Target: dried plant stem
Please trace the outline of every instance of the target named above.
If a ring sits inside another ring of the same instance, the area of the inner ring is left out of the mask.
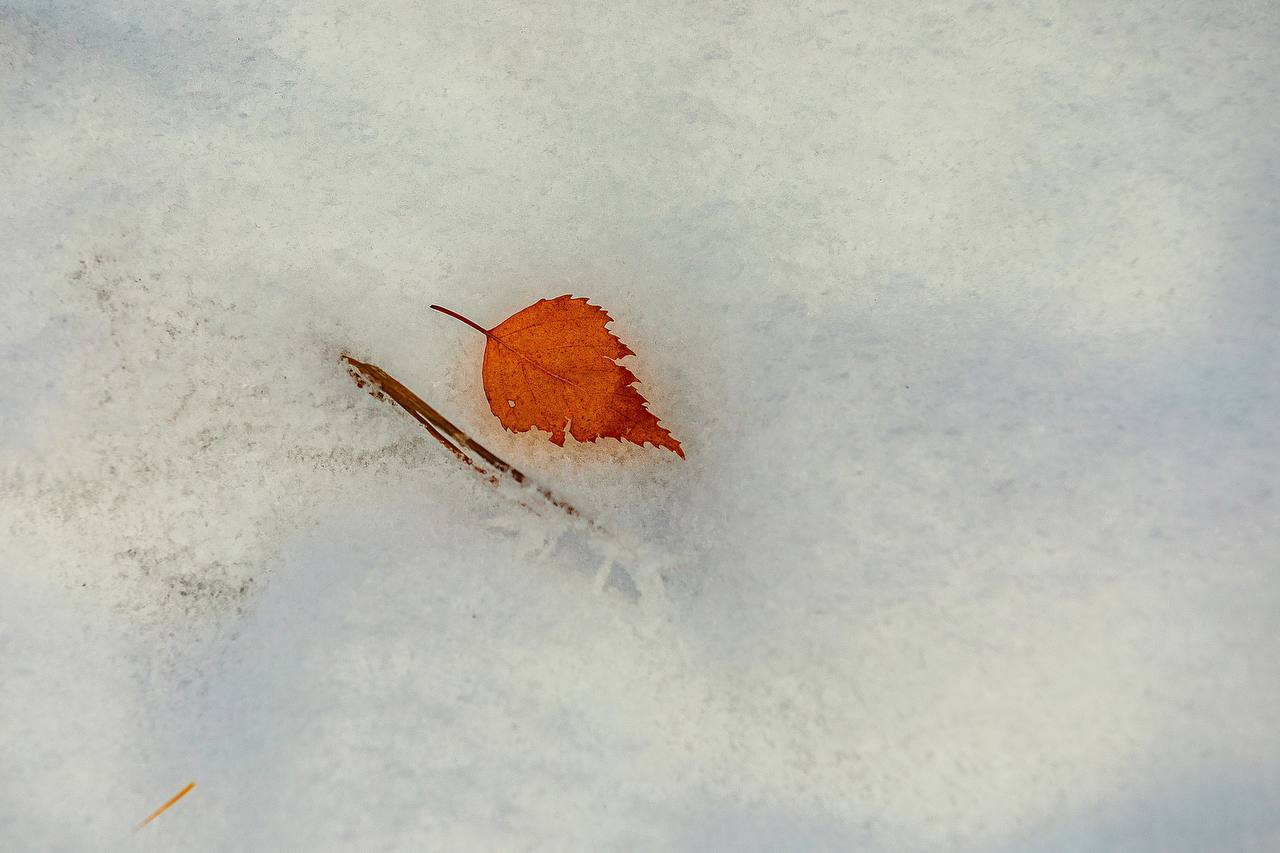
[[[544,487],[534,484],[521,472],[472,439],[464,432],[393,377],[374,364],[362,362],[344,353],[341,358],[356,385],[369,391],[376,398],[389,399],[413,417],[441,444],[459,460],[497,486],[505,479],[538,496],[541,501],[570,516],[581,520],[598,532],[602,532],[594,522],[582,516],[576,508]],[[489,468],[477,463],[475,458],[482,460]]]
[[[192,781],[181,790],[134,827],[134,831],[140,830],[173,805],[195,787],[196,783]]]

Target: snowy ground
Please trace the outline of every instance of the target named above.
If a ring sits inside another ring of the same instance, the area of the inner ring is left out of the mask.
[[[242,2],[7,0],[0,12],[0,656],[0,848],[16,851],[343,851],[498,850],[1219,851],[1280,849],[1280,175],[1280,6],[1259,2],[896,3]],[[644,393],[689,457],[606,442],[557,448],[538,435],[501,433],[479,389],[480,336],[427,308],[436,301],[491,325],[537,299],[572,291],[610,309]],[[404,415],[355,389],[336,358],[343,349],[382,365],[487,444],[619,532],[612,546],[525,510],[462,469]],[[192,779],[199,787],[142,832],[131,826]],[[608,546],[621,551],[604,585],[595,571]]]

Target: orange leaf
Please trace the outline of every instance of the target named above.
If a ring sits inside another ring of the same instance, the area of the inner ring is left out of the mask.
[[[551,433],[551,442],[563,446],[566,430],[578,441],[586,442],[605,437],[668,448],[683,458],[681,445],[646,407],[646,401],[633,386],[637,377],[615,361],[635,353],[605,328],[612,318],[601,307],[590,305],[586,299],[564,295],[551,300],[542,299],[489,330],[452,311],[432,304],[432,308],[453,317],[487,335],[483,366],[483,383],[491,410],[508,430],[521,433],[535,427]]]

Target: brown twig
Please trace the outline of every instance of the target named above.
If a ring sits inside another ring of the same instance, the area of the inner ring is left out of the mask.
[[[544,487],[531,483],[523,473],[472,439],[464,432],[393,377],[376,365],[360,361],[344,353],[341,358],[357,387],[369,388],[369,392],[378,399],[389,399],[413,417],[439,442],[463,463],[485,477],[493,486],[500,483],[500,476],[508,477],[515,483],[538,494],[542,500],[570,516],[581,519],[593,528],[599,530],[598,525],[582,516],[576,508]],[[487,463],[492,472],[476,462],[472,455]]]

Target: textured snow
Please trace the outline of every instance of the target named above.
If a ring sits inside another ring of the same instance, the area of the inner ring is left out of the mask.
[[[0,9],[0,684],[0,847],[12,851],[510,850],[1220,851],[1280,849],[1280,175],[1280,7],[1268,2],[889,3],[100,2],[15,0]],[[427,307],[436,301],[491,326],[539,297],[583,295],[610,310],[648,401],[689,457],[608,442],[554,448],[543,435],[501,433],[479,387],[481,337]],[[494,450],[566,496],[613,532],[604,536],[524,508],[459,465],[403,414],[355,389],[337,359],[343,350],[382,366]],[[131,827],[191,779],[198,788],[140,833]]]

